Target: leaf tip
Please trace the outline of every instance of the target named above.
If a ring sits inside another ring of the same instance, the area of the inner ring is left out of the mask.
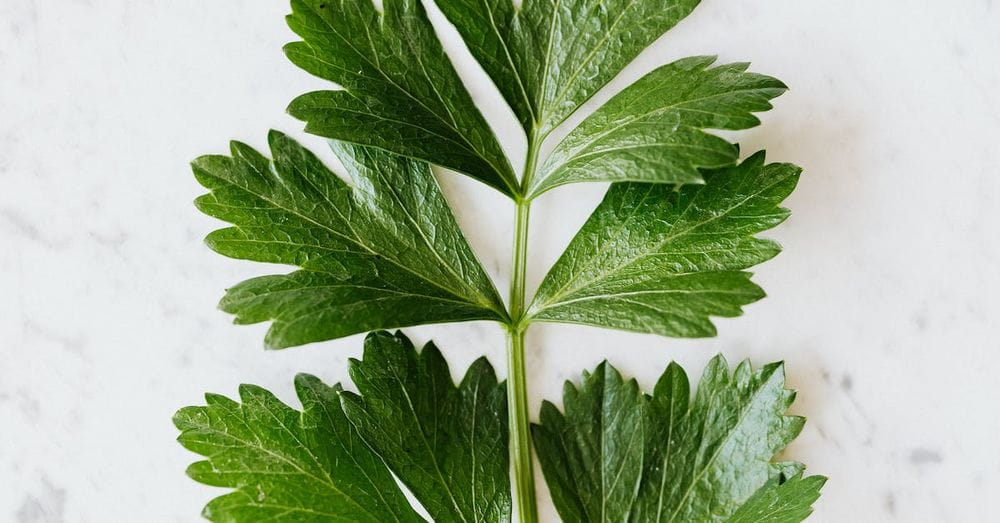
[[[264,337],[263,348],[267,351],[273,351],[285,349],[295,345],[306,343],[306,341],[299,341],[297,344],[294,340],[287,339],[278,322],[276,320],[268,330]],[[244,324],[241,316],[237,315],[233,322],[239,324]],[[244,323],[254,323],[248,320]]]
[[[183,431],[177,438],[179,442],[183,435],[184,430],[185,431],[189,429],[193,419],[203,414],[204,407],[192,406],[186,406],[177,410],[171,418],[171,422],[178,430]]]
[[[238,394],[243,402],[246,403],[253,400],[259,394],[266,392],[264,389],[256,385],[246,383],[238,385]]]
[[[728,371],[729,366],[727,361],[724,355],[720,352],[710,359],[708,366],[710,368],[723,368]]]
[[[309,373],[301,373],[301,372],[294,375],[293,383],[296,389],[303,388],[314,388],[320,385],[325,386],[319,378]]]
[[[294,62],[294,60],[291,55],[301,51],[303,47],[308,48],[308,44],[303,41],[293,41],[287,43],[283,45],[281,49],[283,53],[287,57]],[[290,14],[285,17],[286,22],[291,20],[293,15]]]
[[[466,372],[466,379],[472,376],[481,376],[486,378],[491,383],[495,383],[499,385],[505,383],[498,381],[494,368],[486,356],[480,356],[471,364]]]
[[[766,150],[762,149],[755,152],[749,156],[741,162],[741,166],[751,167],[758,168],[764,165],[766,158]]]
[[[267,136],[268,143],[273,149],[276,144],[283,140],[288,139],[286,134],[278,130],[270,129]]]

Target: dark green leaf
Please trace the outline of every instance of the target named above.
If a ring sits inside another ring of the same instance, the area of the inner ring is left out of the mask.
[[[285,405],[270,393],[256,386],[245,385],[240,388],[241,403],[213,394],[206,394],[206,406],[182,408],[174,417],[174,423],[181,432],[178,441],[186,448],[208,458],[189,466],[188,474],[197,481],[214,486],[234,488],[234,492],[215,498],[205,507],[203,515],[213,521],[238,522],[277,521],[353,521],[379,523],[390,521],[423,521],[410,506],[382,461],[366,447],[344,415],[339,398],[339,386],[327,387],[313,376],[299,375],[294,383],[304,411],[299,412]]]
[[[534,440],[550,492],[563,521],[627,521],[642,476],[644,440],[648,415],[645,400],[634,379],[625,383],[615,369],[604,362],[592,374],[584,373],[584,380],[579,390],[568,381],[564,388],[565,416],[549,401],[543,403],[540,417],[541,425],[533,427]]]
[[[223,309],[236,315],[238,324],[274,320],[265,340],[268,346],[279,348],[340,337],[374,329],[429,323],[484,319],[501,321],[507,317],[499,296],[464,239],[427,165],[375,149],[339,143],[331,144],[353,179],[353,188],[323,166],[317,158],[289,137],[273,131],[269,137],[273,163],[245,144],[232,143],[232,157],[204,156],[192,163],[196,177],[210,192],[196,201],[199,210],[236,226],[212,232],[205,241],[218,253],[237,258],[300,266],[301,270],[285,275],[264,276],[246,281],[230,289],[220,304]]]
[[[482,357],[472,365],[457,388],[440,353],[431,343],[419,353],[403,334],[371,333],[365,340],[364,360],[352,360],[351,374],[362,396],[324,385],[314,376],[298,375],[295,384],[304,412],[295,411],[261,388],[244,384],[240,389],[242,404],[217,395],[206,395],[207,406],[182,408],[174,418],[182,446],[209,458],[188,468],[192,478],[208,485],[229,487],[237,490],[214,500],[205,508],[205,516],[216,521],[422,521],[406,500],[388,469],[398,476],[436,521],[509,522],[511,509],[505,385],[498,382],[490,364]]]
[[[771,77],[745,72],[749,64],[739,63],[708,68],[715,61],[715,57],[691,57],[658,68],[622,91],[585,120],[558,145],[543,165],[528,191],[532,197],[554,187],[568,183],[590,181],[630,181],[668,183],[699,183],[703,181],[699,169],[727,167],[737,160],[738,148],[723,139],[703,131],[707,129],[737,130],[756,126],[760,122],[752,113],[771,109],[769,101],[786,90],[783,83]]]
[[[716,332],[708,316],[738,316],[742,306],[765,296],[744,269],[774,257],[781,248],[772,241],[755,238],[755,234],[778,225],[789,213],[778,205],[796,186],[800,169],[792,164],[764,164],[764,152],[758,152],[740,165],[704,173],[705,183],[676,189],[666,184],[615,183],[543,281],[527,314],[533,320],[586,324],[681,337],[711,336]]]
[[[559,514],[566,521],[618,522],[759,521],[794,523],[807,517],[825,477],[800,477],[801,465],[771,461],[802,430],[804,418],[784,415],[795,394],[785,388],[782,364],[770,364],[755,372],[746,361],[732,373],[721,355],[711,361],[692,401],[685,371],[673,363],[660,378],[651,397],[641,393],[633,380],[625,382],[614,368],[604,363],[592,374],[586,374],[580,388],[567,384],[564,395],[565,415],[549,402],[543,405],[540,424],[532,428],[540,462]]]
[[[697,0],[527,0],[517,9],[511,0],[436,0],[441,9],[462,35],[470,50],[494,81],[528,133],[543,136],[556,127],[611,79],[646,47],[688,14],[698,4]]]
[[[448,522],[509,521],[511,508],[509,477],[507,410],[504,383],[498,383],[491,365],[482,357],[473,364],[458,387],[454,385],[447,365],[437,348],[429,342],[419,354],[404,335],[378,332],[366,338],[364,359],[351,361],[351,376],[361,395],[344,393],[343,402],[346,413],[361,435],[419,500],[435,521]]]
[[[338,84],[344,90],[312,92],[299,97],[288,108],[292,115],[307,122],[307,132],[353,143],[373,146],[463,172],[510,195],[518,193],[519,184],[501,147],[465,89],[443,50],[418,0],[384,0],[382,13],[378,12],[370,0],[293,0],[288,25],[304,40],[286,45],[286,55],[297,65],[312,74]]]

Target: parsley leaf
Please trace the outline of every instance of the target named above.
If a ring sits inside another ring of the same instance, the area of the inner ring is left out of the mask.
[[[285,52],[291,61],[309,73],[343,86],[343,90],[306,93],[292,102],[288,110],[294,117],[307,122],[306,131],[326,137],[376,147],[433,163],[465,173],[509,195],[518,193],[519,184],[502,149],[463,85],[443,50],[419,0],[384,0],[382,13],[378,12],[370,0],[293,0],[288,25],[304,40],[286,45]]]
[[[742,306],[765,296],[744,269],[774,257],[781,249],[772,241],[755,238],[755,234],[780,224],[789,213],[778,205],[795,187],[801,169],[791,164],[764,164],[764,152],[758,152],[739,165],[704,173],[704,185],[690,185],[677,189],[665,184],[615,183],[542,282],[527,315],[534,320],[587,324],[680,337],[712,336],[716,331],[708,316],[739,316]]]
[[[206,406],[182,408],[173,419],[181,433],[177,440],[186,448],[209,459],[191,464],[187,472],[192,479],[208,485],[234,488],[234,492],[215,498],[204,508],[203,516],[212,521],[326,521],[337,520],[379,523],[388,521],[411,522],[423,521],[411,507],[381,460],[365,446],[345,416],[340,404],[339,386],[328,387],[312,376],[301,374],[295,378],[295,387],[304,411],[299,412],[287,406],[266,390],[249,384],[240,387],[241,403],[216,394],[205,394]]]
[[[230,288],[219,307],[235,315],[239,324],[274,320],[264,342],[270,347],[283,348],[376,329],[428,323],[485,319],[503,321],[507,316],[499,296],[463,237],[427,165],[375,149],[334,142],[332,146],[354,180],[353,188],[340,179],[301,145],[281,133],[271,132],[269,139],[273,162],[243,143],[232,143],[232,157],[204,156],[192,162],[197,180],[211,191],[195,201],[200,211],[235,225],[212,233],[205,240],[211,248],[228,257],[300,266],[301,270],[289,274],[257,277]]]
[[[744,361],[733,373],[720,355],[709,363],[692,401],[686,373],[676,364],[671,364],[658,381],[651,397],[642,393],[634,380],[624,381],[616,369],[604,362],[592,373],[585,373],[580,388],[567,382],[564,393],[564,415],[550,402],[543,403],[540,424],[533,427],[533,435],[543,470],[559,514],[566,521],[620,521],[669,522],[674,521],[797,522],[807,517],[825,479],[819,476],[801,478],[801,464],[770,461],[802,430],[804,418],[784,415],[795,394],[784,388],[783,366],[777,362],[755,371]]]
[[[787,90],[783,83],[771,77],[747,72],[748,63],[735,63],[709,68],[715,57],[690,57],[658,68],[623,90],[586,119],[561,142],[543,164],[528,191],[531,198],[562,184],[586,181],[633,181],[667,183],[702,183],[700,168],[719,168],[731,165],[737,160],[738,148],[727,141],[702,130],[706,128],[732,130],[744,129],[758,125],[759,121],[752,113],[771,109],[769,101]]]
[[[458,388],[453,384],[447,364],[436,347],[430,342],[417,354],[411,342],[400,333],[372,333],[366,340],[363,360],[351,360],[350,374],[361,395],[343,393],[344,409],[362,437],[421,502],[435,521],[509,521],[511,509],[506,396],[505,385],[497,382],[493,369],[484,357],[472,364]]]
[[[511,0],[436,0],[443,13],[456,27],[474,56],[493,80],[527,132],[545,136],[609,81],[646,47],[692,11],[699,0],[526,0],[516,9]]]
[[[239,387],[242,404],[218,395],[206,394],[206,406],[182,408],[174,417],[181,445],[209,459],[189,466],[188,473],[195,480],[209,485],[235,488],[234,492],[214,499],[205,507],[204,516],[213,521],[422,521],[406,500],[388,469],[396,474],[436,521],[493,522],[509,521],[511,504],[508,471],[505,385],[497,382],[494,371],[484,357],[476,361],[456,389],[440,352],[430,343],[419,353],[402,333],[375,332],[366,337],[363,361],[352,360],[352,376],[363,396],[342,391],[339,385],[328,387],[310,375],[297,375],[295,385],[304,412],[291,409],[261,387],[246,385]]]

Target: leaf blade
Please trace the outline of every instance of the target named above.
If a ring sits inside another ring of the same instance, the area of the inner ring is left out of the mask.
[[[737,160],[738,148],[723,139],[708,133],[704,129],[740,130],[756,126],[760,122],[752,113],[771,109],[770,100],[788,89],[782,82],[767,76],[746,72],[748,64],[741,63],[712,66],[716,57],[698,56],[679,60],[656,69],[620,92],[586,119],[559,143],[543,165],[528,191],[530,198],[566,183],[595,181],[665,183],[679,184],[703,182],[699,169],[723,168]]]
[[[391,469],[422,503],[435,521],[509,521],[511,508],[507,439],[505,386],[498,382],[491,366],[483,357],[473,364],[457,388],[452,381],[447,365],[434,345],[430,343],[418,354],[411,342],[400,333],[375,332],[367,336],[363,361],[352,360],[350,373],[361,395],[343,394],[345,412],[368,445],[376,451]],[[470,420],[472,425],[454,423],[455,419]]]
[[[339,386],[327,387],[312,376],[301,375],[296,378],[296,390],[304,409],[301,413],[285,405],[263,388],[245,385],[240,388],[241,403],[213,394],[206,395],[206,406],[181,408],[173,420],[181,433],[177,440],[185,447],[208,458],[189,467],[189,475],[197,481],[211,485],[234,488],[234,492],[213,499],[205,508],[203,515],[212,521],[259,521],[265,519],[280,521],[384,521],[417,522],[422,520],[411,508],[383,464],[364,445],[345,417],[338,398]]]
[[[660,184],[615,183],[542,282],[527,315],[533,321],[578,323],[672,336],[689,337],[715,335],[709,316],[739,316],[742,306],[762,298],[764,294],[744,270],[776,255],[781,250],[775,242],[754,238],[755,234],[780,224],[789,213],[778,205],[795,188],[800,170],[791,164],[764,164],[763,153],[755,154],[737,166],[706,173],[707,184],[676,189]]]
[[[485,69],[514,111],[526,132],[545,136],[608,82],[646,47],[690,13],[697,4],[698,0],[671,0],[665,3],[648,0],[559,0],[553,1],[527,0],[516,10],[510,0],[492,0],[480,2],[469,0],[437,0],[438,6],[459,31],[473,55]]]
[[[615,369],[604,362],[592,373],[587,375],[579,388],[567,383],[564,392],[565,416],[548,401],[543,405],[540,424],[532,426],[532,433],[542,467],[561,518],[566,521],[626,521],[637,496],[643,468],[642,450],[646,419],[646,401],[634,380],[625,381]]]
[[[821,489],[825,483],[826,478],[821,476],[814,476],[806,477],[796,476],[781,483],[776,483],[763,487],[756,493],[734,514],[726,521],[730,523],[782,523],[802,521],[812,513],[812,505],[819,497]]]
[[[304,40],[286,45],[286,54],[293,63],[312,74],[340,85],[344,90],[311,92],[297,98],[288,106],[291,115],[306,122],[308,132],[343,141],[375,147],[463,172],[511,196],[518,193],[519,185],[505,154],[447,58],[419,0],[387,0],[381,13],[376,11],[370,0],[292,0],[292,12],[287,18],[289,27]]]
[[[825,478],[818,476],[801,478],[801,466],[771,461],[800,432],[804,419],[784,414],[794,398],[794,392],[785,389],[781,364],[770,364],[754,372],[746,361],[732,372],[720,355],[708,365],[693,400],[685,372],[673,362],[664,372],[650,397],[634,389],[623,395],[622,379],[614,369],[603,362],[593,374],[584,373],[584,381],[579,389],[568,383],[564,393],[565,415],[546,401],[539,424],[532,429],[545,477],[561,517],[568,521],[766,521],[788,523],[801,521],[809,514]],[[611,438],[631,438],[638,432],[642,445],[622,447],[623,454],[592,456],[594,434],[608,429],[600,410],[585,407],[606,402],[641,419],[611,428]],[[607,504],[600,487],[616,474],[615,462],[632,462],[635,489]],[[791,479],[784,478],[778,469],[796,471]],[[608,375],[617,376],[609,387],[601,386]],[[640,398],[639,404],[625,398]]]
[[[353,188],[341,180],[308,151],[286,135],[272,131],[268,139],[274,160],[269,160],[245,144],[233,143],[232,157],[206,156],[193,162],[194,175],[210,192],[195,201],[201,211],[234,225],[211,233],[206,241],[216,252],[235,258],[299,266],[294,273],[253,278],[230,289],[220,303],[221,309],[236,315],[237,324],[274,320],[265,341],[270,347],[281,348],[334,338],[374,329],[428,323],[487,319],[501,321],[507,316],[500,297],[465,240],[427,165],[373,149],[338,143],[331,144],[354,181]]]

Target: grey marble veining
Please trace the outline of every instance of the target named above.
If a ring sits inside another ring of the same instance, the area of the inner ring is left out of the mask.
[[[800,391],[792,411],[809,417],[809,424],[785,454],[830,477],[812,521],[982,521],[994,518],[991,502],[1000,488],[1000,383],[1000,303],[1000,7],[990,0],[949,2],[831,2],[706,0],[692,16],[646,52],[572,120],[576,121],[644,72],[681,56],[718,53],[721,62],[751,60],[753,70],[777,76],[791,86],[759,128],[736,134],[745,154],[767,147],[769,160],[798,162],[806,169],[798,191],[788,200],[793,218],[771,234],[786,251],[755,272],[769,295],[739,318],[718,321],[720,337],[692,342],[565,325],[534,327],[529,335],[531,399],[558,398],[562,381],[606,358],[648,387],[672,358],[695,374],[720,350],[732,362],[786,360],[789,383]],[[0,4],[0,421],[0,522],[196,521],[201,506],[219,491],[195,484],[182,474],[194,456],[176,445],[170,417],[179,406],[200,402],[204,390],[232,394],[240,382],[258,383],[292,402],[291,377],[302,370],[331,381],[346,380],[346,359],[360,353],[360,336],[276,353],[261,350],[264,325],[234,327],[214,305],[226,286],[271,269],[214,255],[200,241],[217,224],[196,212],[190,202],[201,192],[186,164],[198,154],[223,151],[230,137],[261,147],[269,126],[291,133],[318,150],[323,141],[304,135],[283,109],[296,94],[324,85],[287,64],[279,47],[292,37],[283,24],[284,2],[10,1]],[[442,172],[441,181],[476,251],[501,288],[506,287],[512,211],[502,196],[462,177]],[[535,285],[604,192],[601,185],[577,185],[544,195],[534,207],[529,285]],[[474,96],[517,164],[525,143],[512,116],[435,8],[429,10]],[[408,329],[417,340],[435,339],[458,370],[483,353],[503,366],[503,333],[491,324],[469,323]]]

